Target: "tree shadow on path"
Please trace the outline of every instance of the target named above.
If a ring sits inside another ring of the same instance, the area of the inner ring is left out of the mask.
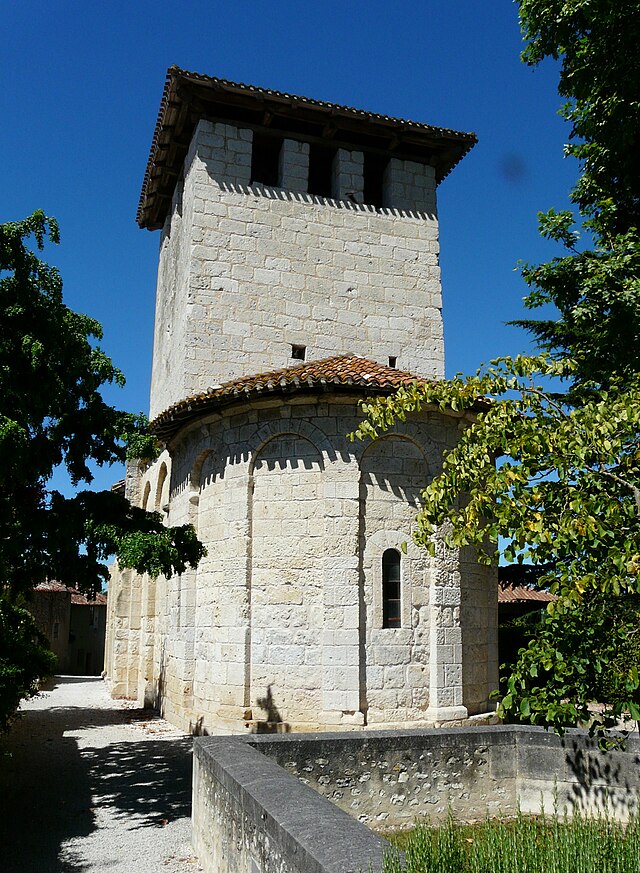
[[[192,760],[191,755],[192,737],[117,743],[103,748],[83,750],[83,758],[90,771],[90,783],[96,806],[111,806],[114,816],[128,818],[128,829],[162,827],[176,819],[190,816],[191,808]]]
[[[80,873],[90,868],[68,852],[60,853],[61,846],[68,841],[89,836],[96,828],[96,808],[109,808],[113,817],[129,819],[126,829],[161,827],[176,819],[191,814],[191,738],[142,739],[139,731],[132,732],[132,740],[105,744],[104,734],[91,743],[91,730],[143,721],[138,730],[153,734],[152,713],[137,709],[54,706],[27,710],[17,719],[8,735],[0,738],[0,870],[4,873]],[[63,734],[83,730],[83,748],[79,748],[77,739]]]

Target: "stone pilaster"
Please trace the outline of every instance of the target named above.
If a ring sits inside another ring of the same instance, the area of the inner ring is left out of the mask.
[[[407,211],[428,213],[435,216],[436,210],[436,193],[435,170],[431,165],[391,158],[385,171],[383,183],[383,200],[386,207]]]
[[[309,159],[310,145],[306,143],[285,139],[282,145],[279,158],[279,186],[293,192],[306,193],[308,189]]]
[[[462,630],[460,619],[461,595],[459,572],[452,567],[451,571],[441,567],[432,569],[430,592],[430,665],[429,706],[425,716],[427,721],[438,724],[465,719],[468,715],[463,699]],[[452,557],[448,556],[452,566],[456,563]]]
[[[156,580],[145,575],[142,579],[141,585],[142,591],[140,638],[138,656],[138,683],[137,700],[141,707],[155,706],[157,702],[156,686],[154,680],[154,654],[156,610],[155,596]]]
[[[364,180],[363,176],[364,164],[364,156],[362,152],[338,149],[333,162],[333,170],[332,189],[334,198],[338,200],[347,200],[359,203],[363,203]]]

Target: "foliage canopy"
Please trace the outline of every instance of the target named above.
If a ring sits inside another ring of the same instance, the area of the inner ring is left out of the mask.
[[[57,223],[39,211],[23,221],[0,225],[0,305],[3,327],[0,337],[0,549],[0,594],[3,610],[0,622],[0,651],[18,653],[17,637],[32,645],[34,658],[42,666],[37,636],[20,612],[24,598],[39,582],[52,578],[92,594],[107,576],[105,560],[114,553],[122,566],[168,576],[197,564],[204,551],[191,526],[165,527],[160,515],[132,506],[118,493],[81,491],[69,499],[49,486],[55,468],[64,465],[74,486],[92,481],[91,464],[103,465],[125,460],[133,452],[138,457],[149,457],[155,449],[144,416],[119,411],[105,402],[100,389],[110,383],[123,384],[124,378],[97,344],[103,331],[97,321],[69,309],[62,300],[62,280],[57,270],[36,256],[48,239],[55,244],[60,239]],[[10,691],[2,686],[11,668],[1,665],[0,693],[4,701]],[[17,680],[23,692],[32,690],[34,677]]]
[[[565,151],[580,161],[580,177],[570,196],[579,213],[579,230],[573,212],[552,210],[539,216],[541,234],[561,245],[563,253],[544,265],[522,265],[523,276],[530,289],[524,303],[531,309],[553,303],[559,315],[554,319],[520,321],[536,338],[544,354],[498,359],[472,377],[403,388],[394,396],[364,403],[366,417],[357,434],[365,439],[426,406],[457,411],[468,420],[457,447],[446,455],[442,472],[426,487],[415,540],[432,551],[434,530],[443,525],[449,546],[473,545],[484,560],[506,559],[546,567],[539,581],[557,594],[539,634],[523,649],[510,677],[501,712],[562,730],[589,716],[593,730],[605,729],[626,713],[640,717],[638,670],[640,647],[635,640],[640,601],[640,247],[638,232],[640,212],[640,67],[634,47],[640,38],[638,4],[617,0],[520,0],[520,18],[527,45],[522,59],[533,65],[550,56],[561,61],[560,94],[568,99],[561,112],[571,125],[571,140]],[[593,700],[606,705],[595,718],[589,714]]]

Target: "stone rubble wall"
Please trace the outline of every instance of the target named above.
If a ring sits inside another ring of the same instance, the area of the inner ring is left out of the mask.
[[[437,823],[452,813],[458,821],[483,821],[488,815],[507,819],[521,812],[536,814],[608,814],[623,822],[638,809],[640,778],[637,767],[640,743],[636,738],[628,738],[625,748],[602,753],[584,731],[569,731],[564,738],[525,726],[497,726],[493,727],[267,737],[203,738],[194,741],[193,843],[205,873],[352,873],[357,870],[379,871],[386,844],[368,828],[383,830],[412,827],[416,819]]]

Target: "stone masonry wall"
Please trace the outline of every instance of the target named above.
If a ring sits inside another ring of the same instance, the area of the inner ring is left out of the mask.
[[[223,123],[199,122],[161,239],[151,397],[151,417],[190,394],[205,391],[210,384],[289,365],[293,345],[305,345],[307,360],[351,351],[382,363],[395,356],[398,368],[429,376],[444,375],[438,235],[433,168],[426,165],[390,160],[384,187],[394,207],[380,210],[362,204],[362,153],[339,150],[333,165],[338,200],[304,194],[309,154],[307,145],[286,139],[280,157],[284,188],[250,185],[252,132]]]
[[[362,823],[380,830],[410,827],[418,817],[441,821],[451,809],[461,820],[478,820],[487,816],[511,816],[516,813],[517,777],[516,742],[512,733],[485,727],[474,731],[463,728],[451,728],[446,730],[382,732],[373,730],[365,735],[325,734],[314,739],[289,737],[286,743],[261,738],[256,747],[290,773]]]
[[[255,873],[352,873],[356,870],[379,870],[385,845],[367,828],[386,830],[412,826],[417,818],[440,822],[451,812],[458,821],[482,821],[488,816],[511,817],[520,809],[525,813],[568,814],[597,814],[606,809],[608,814],[624,822],[638,807],[640,784],[638,769],[640,742],[628,738],[625,748],[602,753],[584,731],[569,731],[564,738],[526,726],[497,726],[486,728],[407,731],[239,738],[202,738],[194,744],[193,842],[205,873],[248,871]]]
[[[603,752],[584,730],[571,730],[562,738],[539,727],[503,725],[425,730],[374,731],[363,734],[332,734],[250,738],[249,742],[291,774],[360,821],[379,830],[400,828],[412,825],[416,817],[439,821],[451,810],[459,821],[478,821],[490,816],[509,817],[519,809],[524,813],[596,814],[605,810],[613,817],[624,822],[640,805],[639,742],[636,737],[628,737],[623,747]]]
[[[361,477],[360,486],[363,513],[361,539],[362,571],[369,584],[364,587],[367,612],[366,643],[366,701],[369,725],[390,724],[389,712],[395,714],[393,720],[399,725],[415,719],[415,712],[429,707],[429,606],[430,560],[423,550],[411,548],[401,558],[401,594],[402,628],[383,628],[381,556],[386,549],[398,549],[409,537],[419,505],[420,490],[425,487],[431,477],[431,470],[421,445],[405,435],[389,435],[366,446],[360,462]]]
[[[434,561],[412,544],[410,535],[420,486],[440,469],[442,450],[455,440],[459,419],[431,412],[415,418],[375,443],[350,443],[345,435],[355,429],[359,416],[354,397],[300,396],[283,401],[264,400],[216,414],[184,430],[169,451],[143,474],[138,491],[168,502],[168,524],[193,523],[209,552],[198,567],[170,580],[141,578],[112,602],[124,612],[116,621],[119,655],[110,675],[124,675],[129,696],[160,704],[165,717],[191,731],[317,730],[447,722],[490,708],[491,675],[486,646],[496,617],[486,604],[495,594],[495,581],[475,577],[466,587],[457,552],[445,552]],[[382,555],[387,548],[399,549],[407,541],[407,553],[401,555],[401,628],[382,628]],[[480,689],[463,685],[462,646],[472,646],[478,660],[474,675]],[[475,598],[478,608],[468,629],[462,625],[459,603],[465,590],[470,610]],[[138,629],[127,644],[126,629]]]
[[[354,873],[359,869],[377,873],[381,870],[384,851],[388,844],[279,767],[273,760],[248,745],[231,742],[225,737],[196,745],[194,759],[192,828],[194,846],[200,862],[207,873]]]

